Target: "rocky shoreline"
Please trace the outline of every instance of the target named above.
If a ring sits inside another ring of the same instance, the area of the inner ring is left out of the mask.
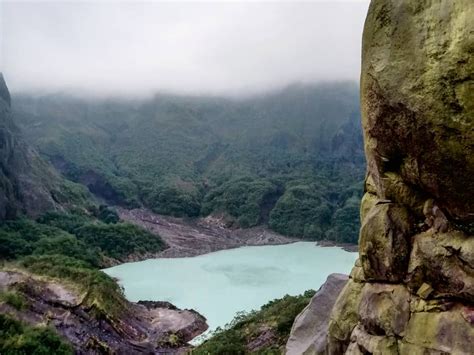
[[[131,255],[124,261],[111,261],[111,266],[126,262],[131,262],[154,258],[171,258],[190,257],[207,254],[213,252],[247,246],[282,245],[302,241],[302,239],[284,236],[261,226],[243,229],[244,228],[229,227],[224,217],[211,216],[195,219],[174,217],[156,214],[144,208],[128,210],[117,206],[118,214],[122,220],[142,227],[152,233],[159,235],[169,247],[158,253],[151,253],[136,255]],[[314,244],[323,247],[339,247],[348,252],[358,252],[358,245],[328,241],[319,241]]]
[[[322,247],[339,247],[348,252],[358,252],[358,248],[359,249],[357,244],[343,243],[339,243],[332,241],[323,240],[321,241],[316,242],[316,245]]]
[[[138,261],[150,258],[173,258],[197,256],[221,250],[231,249],[246,246],[279,245],[292,243],[302,240],[284,236],[260,226],[246,229],[228,227],[223,219],[211,216],[204,218],[193,219],[181,218],[159,215],[145,209],[135,209],[129,210],[121,208],[117,208],[120,218],[124,221],[138,225],[155,234],[159,235],[169,247],[158,254],[131,255],[127,261]]]
[[[0,303],[0,314],[6,314],[31,325],[42,325],[47,324],[54,327],[56,331],[72,344],[77,354],[96,354],[100,353],[115,354],[135,354],[139,353],[156,354],[185,354],[191,347],[188,342],[208,329],[206,319],[194,310],[181,310],[166,302],[141,301],[137,303],[124,301],[125,307],[121,315],[102,314],[96,304],[91,306],[85,301],[87,294],[82,293],[70,284],[32,274],[23,270],[0,270],[0,292],[18,295],[25,305],[21,307],[13,303],[5,302]]]

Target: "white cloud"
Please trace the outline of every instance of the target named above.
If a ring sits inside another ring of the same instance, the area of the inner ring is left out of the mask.
[[[215,3],[193,2],[121,2],[101,1],[97,2],[1,2],[1,24],[3,71],[13,91],[77,89],[97,93],[143,94],[158,90],[185,92],[204,92],[229,93],[250,90],[260,90],[297,81],[357,79],[359,74],[362,27],[368,5],[368,1],[258,2],[223,2]]]

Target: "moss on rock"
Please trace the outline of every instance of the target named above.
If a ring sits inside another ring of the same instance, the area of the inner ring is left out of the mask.
[[[365,187],[366,192],[361,205],[362,226],[359,239],[360,266],[356,264],[351,274],[351,279],[339,297],[332,311],[326,353],[333,354],[471,354],[474,337],[474,227],[474,27],[474,2],[470,0],[449,1],[415,0],[372,0],[364,28],[362,55],[361,94],[362,120],[368,169]]]
[[[339,354],[344,352],[349,341],[351,333],[358,322],[358,309],[361,298],[363,284],[349,280],[339,296],[332,310],[329,323],[328,338],[328,345],[329,353],[335,354]]]
[[[409,248],[409,243],[408,238],[411,234],[412,224],[410,216],[405,208],[400,205],[389,203],[378,203],[370,210],[361,227],[359,245],[360,258],[365,276],[368,280],[377,281],[387,281],[394,282],[401,281],[404,276],[408,266]]]

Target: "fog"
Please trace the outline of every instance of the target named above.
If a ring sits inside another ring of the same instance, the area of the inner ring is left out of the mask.
[[[333,1],[323,2],[220,2],[216,3],[192,2],[115,2],[107,1],[85,2],[0,2],[0,66],[12,92],[55,92],[70,91],[94,94],[144,95],[159,91],[183,93],[236,94],[259,92],[297,82],[309,82],[335,80],[358,80],[359,74],[362,29],[369,1]]]

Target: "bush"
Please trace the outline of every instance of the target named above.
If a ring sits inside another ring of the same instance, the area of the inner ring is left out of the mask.
[[[348,243],[357,243],[359,234],[360,216],[360,200],[356,197],[352,197],[345,202],[344,206],[336,211],[332,219],[332,228],[327,231],[327,238],[337,242]]]
[[[47,355],[52,354],[59,355],[74,354],[72,347],[58,336],[52,329],[44,327],[35,327],[24,324],[5,315],[0,314],[0,353],[6,355]]]
[[[116,210],[108,207],[107,205],[100,205],[99,208],[92,208],[91,211],[94,216],[103,222],[109,224],[118,223],[120,219],[120,218]]]
[[[257,350],[259,354],[280,354],[282,349],[287,342],[294,319],[306,306],[316,291],[308,290],[303,295],[297,296],[291,296],[287,295],[280,299],[273,300],[261,307],[260,311],[254,311],[237,315],[232,322],[223,329],[219,328],[214,332],[210,338],[191,352],[197,355],[220,354],[247,354],[248,352],[246,347],[249,343],[260,335],[262,331],[273,331],[276,337],[275,341],[271,344]]]
[[[83,304],[85,306],[93,307],[95,311],[101,315],[118,316],[123,314],[127,309],[125,300],[120,286],[110,277],[101,271],[91,268],[89,264],[73,258],[61,255],[43,255],[41,256],[28,256],[18,261],[19,266],[35,274],[47,276],[72,282],[83,292],[87,294]]]
[[[201,199],[200,194],[195,187],[188,188],[169,182],[171,183],[163,183],[154,187],[144,199],[154,212],[179,217],[187,216],[194,217],[199,215],[201,207]]]
[[[47,213],[38,220],[39,222],[60,228],[65,230],[72,234],[77,238],[79,243],[86,245],[89,249],[108,257],[120,260],[124,260],[128,256],[133,254],[156,253],[164,249],[165,245],[161,238],[157,235],[153,234],[138,226],[126,223],[105,223],[95,220],[90,217],[84,215],[57,213]],[[114,218],[107,208],[103,208],[96,211],[99,215],[102,210],[102,216]],[[83,256],[78,259],[85,259]]]
[[[325,236],[324,232],[331,220],[332,208],[323,191],[314,184],[298,184],[288,188],[279,200],[270,214],[269,224],[272,229],[283,234],[298,237],[302,237],[306,239],[317,240],[323,239]]]
[[[76,230],[83,225],[92,222],[93,220],[92,218],[84,214],[74,213],[48,212],[43,215],[37,220],[38,223],[47,225],[61,229],[66,231],[72,234],[74,234]]]
[[[128,256],[134,254],[156,253],[164,249],[164,244],[160,237],[149,232],[144,229],[134,225],[126,223],[111,224],[97,223],[89,223],[80,227],[75,230],[75,234],[79,240],[91,247],[98,247],[104,255],[115,259],[122,260]]]
[[[236,218],[239,225],[244,228],[254,226],[261,222],[261,208],[265,200],[265,197],[278,191],[278,187],[268,180],[248,177],[243,177],[228,181],[210,191],[205,197],[203,204],[202,214],[206,215],[214,211],[226,212],[231,216]]]
[[[13,260],[25,256],[34,254],[38,255],[47,254],[59,254],[76,258],[84,261],[95,267],[100,266],[101,262],[99,251],[79,240],[74,236],[58,228],[38,223],[30,220],[22,219],[14,221],[9,221],[0,226],[0,259]]]
[[[0,291],[0,301],[10,305],[11,306],[18,310],[22,310],[26,307],[27,303],[27,302],[24,297],[24,296],[18,293],[10,291]]]
[[[32,254],[39,255],[59,254],[75,258],[86,262],[93,266],[99,267],[101,264],[101,260],[98,248],[87,244],[82,241],[77,239],[75,236],[66,234],[60,234],[53,237],[45,238],[41,239],[34,244],[34,249]]]

